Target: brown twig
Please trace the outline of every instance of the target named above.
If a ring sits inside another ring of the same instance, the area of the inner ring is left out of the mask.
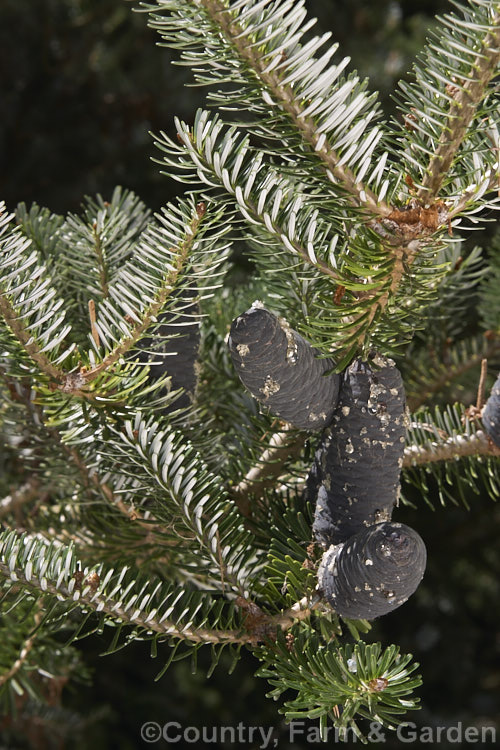
[[[32,649],[38,633],[37,628],[42,618],[42,612],[39,603],[37,606],[38,610],[34,616],[34,624],[35,626],[32,633],[25,641],[18,657],[9,670],[1,675],[0,676],[0,687],[4,685],[13,677],[18,673],[27,659]]]
[[[289,426],[273,434],[266,448],[258,459],[255,465],[249,470],[244,478],[235,486],[229,489],[229,493],[235,502],[241,513],[249,519],[252,515],[252,497],[256,498],[260,497],[265,489],[274,485],[277,478],[282,472],[284,467],[289,460],[299,456],[305,440],[305,434],[293,434],[293,427]]]
[[[421,406],[426,403],[433,394],[438,393],[448,384],[482,362],[484,358],[489,359],[496,355],[500,352],[500,339],[495,336],[489,343],[485,350],[470,358],[455,367],[448,367],[441,372],[440,376],[431,382],[424,385],[419,389],[418,395],[412,396],[407,399],[407,405],[411,412],[415,411]]]
[[[441,443],[435,442],[419,446],[408,446],[404,452],[403,469],[441,461],[449,461],[470,456],[500,456],[500,450],[481,430],[472,435],[461,435],[451,436]]]
[[[96,325],[96,314],[95,303],[93,299],[89,299],[88,304],[89,314],[91,329],[91,333],[95,344],[97,350],[100,345],[100,340],[98,331]]]
[[[40,490],[40,481],[37,475],[31,477],[20,487],[9,495],[0,500],[0,519],[11,513],[16,513],[20,507],[30,502],[39,496]]]
[[[99,586],[90,584],[88,576],[84,581],[81,573],[78,580],[74,577],[68,583],[58,586],[44,578],[43,592],[70,600],[74,600],[74,591],[79,588],[78,581],[82,579],[78,600],[81,605],[109,615],[114,619],[152,631],[196,643],[236,643],[256,645],[260,641],[275,634],[277,627],[286,630],[299,620],[306,619],[320,603],[320,598],[316,595],[310,603],[306,597],[279,615],[267,615],[263,612],[258,618],[258,627],[253,627],[255,617],[245,630],[245,621],[240,629],[228,630],[217,630],[189,625],[184,627],[166,618],[157,619],[154,614],[136,612],[107,597],[99,591]],[[33,575],[27,580],[22,569],[17,569],[16,573],[18,582],[33,589],[42,591],[42,582]],[[0,560],[0,574],[9,579],[11,572],[9,566]],[[248,601],[247,609],[261,612],[260,607]]]
[[[356,178],[349,168],[340,164],[340,157],[327,141],[318,149],[320,135],[313,117],[303,114],[309,103],[299,101],[291,85],[282,85],[283,75],[276,71],[265,72],[266,63],[262,60],[255,45],[248,44],[242,28],[228,8],[219,0],[201,0],[201,4],[230,41],[242,61],[251,68],[265,85],[276,102],[278,107],[287,113],[306,143],[310,145],[311,151],[319,160],[327,176],[331,176],[343,186],[354,205],[359,208],[366,208],[370,215],[386,216],[392,210],[383,201],[379,201],[376,195]]]
[[[272,617],[273,623],[285,630],[287,629],[296,622],[309,618],[313,611],[321,607],[322,605],[322,600],[318,593],[311,598],[305,597],[280,614]]]
[[[476,407],[479,410],[481,410],[485,402],[485,391],[487,372],[487,358],[483,358],[481,361],[481,371],[477,394]]]
[[[433,203],[436,198],[469,126],[484,95],[485,90],[489,82],[498,72],[498,67],[500,60],[500,16],[497,12],[490,25],[498,27],[485,34],[481,46],[468,72],[463,76],[464,82],[463,86],[457,88],[454,98],[451,104],[447,120],[442,130],[437,147],[430,161],[420,188],[417,194],[418,198],[428,204]]]

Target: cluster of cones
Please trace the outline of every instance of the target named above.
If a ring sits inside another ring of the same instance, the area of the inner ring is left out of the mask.
[[[375,353],[363,361],[357,358],[342,374],[330,373],[335,364],[330,360],[318,357],[318,352],[283,320],[257,303],[233,322],[228,343],[233,362],[240,378],[249,391],[275,415],[301,429],[321,430],[320,443],[306,483],[305,500],[315,503],[314,536],[324,550],[318,573],[318,588],[337,613],[348,618],[373,619],[389,612],[402,604],[417,588],[423,576],[426,562],[426,549],[421,537],[407,525],[391,522],[392,511],[398,500],[405,438],[405,395],[401,376],[392,360]]]

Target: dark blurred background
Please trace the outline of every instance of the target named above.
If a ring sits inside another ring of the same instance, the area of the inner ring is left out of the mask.
[[[125,0],[0,0],[0,196],[12,210],[18,201],[37,202],[61,213],[77,210],[83,195],[99,192],[106,198],[117,183],[133,190],[154,210],[176,194],[180,185],[158,173],[150,131],[171,130],[174,115],[190,121],[203,101],[203,90],[183,86],[190,78],[189,70],[171,65],[172,52],[155,46],[157,36],[146,27],[146,15],[132,12],[133,5]],[[423,585],[403,608],[375,623],[369,639],[397,643],[420,662],[424,683],[421,694],[423,710],[407,717],[420,725],[493,725],[498,719],[500,688],[499,571],[498,533],[500,528],[500,509],[485,494],[470,497],[471,511],[456,507],[429,509],[420,497],[413,497],[417,510],[399,509],[398,519],[418,528],[428,546],[429,564]],[[84,639],[80,646],[94,674],[94,684],[66,687],[61,693],[67,716],[57,713],[39,716],[33,708],[34,722],[12,723],[0,747],[124,749],[146,747],[139,734],[144,721],[178,721],[183,725],[275,726],[280,749],[291,747],[276,704],[266,699],[267,684],[252,677],[258,663],[248,653],[229,677],[224,662],[207,683],[202,671],[193,676],[188,662],[179,662],[156,684],[152,680],[162,665],[149,657],[149,645],[138,643],[112,656],[99,657],[112,637]],[[331,29],[343,55],[351,55],[352,65],[378,89],[387,115],[395,109],[390,95],[397,80],[406,76],[433,23],[433,16],[450,8],[449,3],[430,0],[391,2],[387,0],[310,0],[306,3],[322,31]],[[295,742],[294,747],[307,747],[311,744]],[[209,747],[233,747],[214,743]]]
[[[117,183],[134,190],[154,209],[176,192],[178,185],[161,176],[150,159],[155,152],[149,132],[171,131],[174,115],[189,121],[203,101],[204,89],[184,87],[190,79],[189,69],[171,64],[173,53],[165,48],[155,48],[157,34],[146,27],[147,15],[132,11],[139,4],[125,0],[0,0],[0,195],[11,208],[20,200],[41,203],[58,212],[77,209],[84,194],[108,194]],[[371,78],[372,87],[380,91],[387,113],[394,107],[389,96],[396,81],[407,73],[415,53],[420,49],[436,12],[446,7],[446,3],[433,0],[414,2],[391,2],[387,0],[308,0],[307,4],[320,29],[333,31],[332,40],[340,42],[342,55],[349,55],[361,74]]]

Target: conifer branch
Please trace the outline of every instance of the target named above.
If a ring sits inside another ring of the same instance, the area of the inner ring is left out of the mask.
[[[203,182],[210,186],[217,184],[234,198],[237,209],[247,222],[260,226],[263,232],[279,245],[284,245],[290,252],[299,257],[307,264],[313,266],[335,281],[339,282],[339,275],[331,265],[312,255],[295,235],[290,233],[282,221],[278,220],[279,211],[275,210],[281,204],[283,196],[289,192],[291,185],[269,170],[267,176],[274,182],[273,189],[282,184],[273,197],[279,196],[279,200],[270,213],[263,213],[263,209],[259,207],[259,202],[264,196],[271,204],[270,186],[263,183],[258,190],[253,183],[258,169],[251,179],[252,189],[242,189],[241,178],[238,174],[231,176],[224,173],[225,165],[217,153],[210,148],[211,160],[207,154],[207,149],[202,136],[201,140],[197,140],[197,135],[202,129],[199,125],[191,130],[187,125],[176,119],[177,135],[192,162],[197,168],[198,175]],[[209,124],[213,129],[212,138],[219,134],[221,126],[215,117]],[[159,141],[155,144],[163,150],[171,152],[171,144],[163,132],[165,144]],[[234,148],[226,152],[226,156],[238,148],[242,148],[242,154],[248,150],[242,147],[242,143],[234,140]],[[175,167],[180,165],[166,157],[165,162]],[[205,112],[199,120],[206,124]],[[176,151],[182,150],[175,144]],[[241,163],[237,171],[241,170]]]
[[[98,574],[91,572],[86,574],[78,572],[66,583],[58,581],[54,583],[45,576],[42,580],[31,572],[28,577],[22,567],[14,565],[9,561],[0,561],[0,575],[42,595],[47,594],[54,596],[71,604],[75,602],[97,612],[104,612],[116,621],[197,644],[255,644],[268,638],[275,638],[277,628],[285,630],[291,627],[296,621],[308,618],[313,610],[319,606],[321,599],[317,596],[310,602],[306,597],[278,615],[267,615],[254,603],[239,597],[236,602],[245,614],[241,629],[214,629],[189,625],[183,626],[164,615],[156,616],[158,610],[147,611],[142,608],[123,604],[123,596],[117,600],[99,591],[100,579]],[[27,655],[26,646],[22,651],[23,662]],[[31,641],[28,650],[33,646]]]
[[[233,129],[226,132],[218,117],[211,119],[207,111],[200,111],[197,115],[193,128],[176,119],[177,134],[181,147],[165,135],[155,144],[168,155],[162,161],[175,169],[195,171],[197,175],[185,180],[205,183],[212,189],[217,186],[230,195],[235,207],[249,225],[258,225],[257,242],[269,250],[259,231],[285,253],[286,264],[295,263],[297,255],[305,264],[313,267],[338,286],[349,289],[351,302],[340,305],[335,326],[349,330],[349,343],[362,348],[366,337],[376,319],[381,317],[395,298],[401,285],[408,278],[408,269],[416,260],[421,250],[427,250],[437,242],[430,236],[447,223],[447,210],[442,206],[429,209],[419,207],[410,211],[393,209],[385,216],[370,220],[366,226],[377,235],[378,250],[383,259],[378,262],[375,275],[371,267],[363,268],[364,258],[355,264],[355,271],[339,271],[330,257],[327,263],[318,256],[326,243],[325,237],[334,227],[328,225],[327,214],[321,225],[316,220],[318,209],[311,218],[310,208],[300,195],[294,199],[293,184],[262,164],[262,154],[253,154],[246,141],[235,135]],[[217,193],[215,200],[228,201]],[[231,158],[236,152],[238,156],[232,165]],[[298,239],[296,229],[301,233]]]
[[[108,278],[108,271],[104,257],[100,233],[97,222],[95,221],[92,229],[93,233],[95,254],[96,255],[99,272],[99,276],[102,294],[103,299],[107,297],[109,293]]]
[[[156,295],[155,299],[146,310],[141,321],[133,327],[129,336],[116,347],[95,367],[89,370],[81,372],[83,382],[87,384],[96,378],[104,371],[109,371],[137,342],[160,313],[185,266],[194,242],[205,212],[198,209],[190,224],[189,235],[179,247],[172,267],[165,275],[163,284]]]
[[[434,395],[443,391],[443,388],[452,381],[459,378],[464,374],[480,364],[484,358],[488,359],[497,355],[500,351],[500,339],[493,334],[489,343],[486,349],[477,352],[472,355],[458,364],[450,363],[444,365],[438,376],[429,381],[427,369],[419,385],[418,395],[410,396],[407,400],[407,404],[410,411],[414,412],[422,406]]]
[[[135,509],[130,508],[118,497],[113,492],[107,483],[103,482],[96,470],[91,472],[80,455],[76,448],[68,446],[60,441],[59,433],[55,430],[53,433],[60,444],[61,448],[68,456],[79,472],[85,487],[92,485],[104,496],[111,506],[115,507],[123,515],[133,522],[147,530],[148,534],[153,533],[155,529],[154,520],[150,523],[142,519],[140,512]]]
[[[432,204],[437,198],[442,184],[457,152],[484,96],[488,85],[497,72],[500,61],[500,14],[497,10],[491,22],[492,29],[485,35],[480,48],[467,74],[463,76],[465,82],[457,81],[457,85],[446,122],[442,130],[436,150],[431,159],[421,185],[416,196],[427,205]]]
[[[57,382],[63,382],[66,376],[65,372],[54,365],[48,357],[41,350],[36,340],[28,330],[26,329],[6,295],[0,292],[0,315],[4,318],[5,322],[29,356],[38,366],[41,371]]]
[[[39,602],[34,617],[34,628],[31,635],[25,640],[18,657],[7,672],[0,674],[0,688],[18,673],[25,663],[34,645],[36,639],[39,633],[38,626],[41,622],[43,613],[42,613]]]
[[[128,509],[120,499],[115,497],[112,491],[106,483],[102,482],[97,472],[91,472],[80,455],[77,449],[62,442],[60,433],[56,429],[45,426],[43,412],[39,404],[32,403],[24,386],[17,392],[12,385],[10,389],[14,399],[23,404],[27,411],[29,420],[32,420],[32,408],[36,411],[39,421],[44,427],[48,434],[59,446],[79,472],[85,487],[89,487],[92,483],[106,498],[106,500],[131,520],[139,520],[136,512]],[[18,491],[0,501],[0,518],[11,512],[15,511],[16,507],[37,497],[40,486],[40,479],[35,475],[28,480]],[[11,379],[1,370],[0,374],[9,388]],[[151,525],[144,522],[144,526],[151,530]]]
[[[19,443],[19,459],[7,472],[0,519],[30,530],[0,533],[0,577],[16,632],[0,687],[9,679],[30,691],[31,671],[44,656],[35,637],[79,623],[74,637],[106,624],[117,628],[109,652],[137,639],[183,646],[184,656],[211,644],[215,663],[224,645],[255,647],[276,697],[294,687],[298,697],[284,706],[289,717],[319,718],[321,727],[354,725],[355,714],[393,727],[415,702],[405,697],[420,683],[396,647],[342,645],[338,619],[326,605],[317,545],[323,544],[309,518],[312,504],[321,512],[321,491],[305,479],[309,434],[278,421],[259,443],[262,422],[247,399],[223,389],[235,389],[222,341],[229,317],[249,295],[275,305],[328,357],[333,354],[337,373],[369,349],[392,354],[421,326],[404,364],[412,411],[426,400],[446,401],[447,383],[484,361],[476,407],[455,404],[418,411],[405,431],[403,389],[391,389],[401,408],[396,416],[376,374],[357,404],[367,414],[376,400],[384,430],[345,428],[325,416],[321,450],[336,433],[330,454],[317,452],[309,477],[318,477],[320,459],[333,477],[334,452],[342,443],[342,462],[351,469],[343,493],[359,478],[380,507],[361,442],[375,455],[374,470],[395,478],[379,497],[392,507],[400,481],[418,487],[425,501],[432,504],[429,474],[442,499],[486,487],[492,496],[500,495],[496,470],[500,450],[485,433],[489,417],[481,409],[487,358],[499,352],[499,311],[493,272],[484,287],[478,326],[492,331],[475,335],[455,311],[485,272],[477,249],[462,260],[457,242],[444,238],[454,216],[473,214],[499,202],[486,193],[498,187],[498,93],[495,76],[500,57],[499,0],[469,0],[460,17],[447,16],[415,67],[415,84],[403,81],[405,124],[390,128],[373,124],[381,109],[355,72],[344,74],[349,59],[330,65],[338,46],[325,44],[330,34],[310,37],[305,0],[152,0],[142,4],[165,43],[181,52],[197,83],[213,86],[208,100],[221,111],[198,110],[192,127],[177,120],[177,142],[162,134],[163,167],[193,190],[152,217],[135,195],[116,189],[111,202],[88,199],[83,216],[56,217],[37,207],[0,220],[3,267],[0,313],[4,320],[0,369],[5,406],[1,408],[9,455]],[[176,398],[174,369],[186,363],[180,346],[172,369],[163,367],[192,318],[202,327],[197,395],[187,423],[170,406]],[[248,285],[218,292],[232,235],[238,234],[255,249],[256,272]],[[296,368],[297,384],[307,397],[316,390],[307,369]],[[261,359],[257,366],[270,382],[254,391],[267,395],[285,382],[271,377]],[[385,433],[397,427],[397,455],[391,464]],[[445,340],[443,362],[432,362],[433,343]],[[356,591],[355,571],[345,568],[346,594]],[[347,416],[354,407],[347,400],[330,411]],[[207,207],[195,195],[217,205],[200,228]],[[433,314],[447,326],[436,334],[430,324]],[[365,617],[337,606],[332,611],[347,617]],[[15,422],[22,425],[23,443],[13,439]],[[371,555],[362,559],[363,571],[374,565]],[[288,336],[285,357],[296,358]]]
[[[59,443],[62,449],[68,456],[79,472],[85,487],[92,485],[104,497],[111,507],[115,508],[135,526],[144,530],[144,534],[131,548],[139,545],[140,549],[150,548],[154,545],[163,548],[176,545],[178,541],[169,539],[164,536],[159,541],[157,534],[165,530],[150,511],[147,521],[139,509],[126,505],[113,491],[109,485],[101,479],[100,475],[95,471],[91,471],[76,449],[61,442],[59,433],[53,431],[54,436]],[[155,559],[158,564],[168,563],[168,558],[165,556]]]
[[[266,73],[266,64],[253,44],[249,44],[243,29],[229,9],[219,0],[200,0],[196,5],[204,8],[232,46],[240,59],[262,83],[279,108],[286,112],[302,138],[310,146],[312,155],[316,155],[322,164],[322,168],[330,180],[338,182],[350,197],[353,205],[366,211],[372,216],[387,216],[391,210],[383,201],[379,201],[376,195],[366,186],[357,180],[349,168],[340,162],[339,156],[318,131],[313,118],[304,114],[308,104],[299,101],[291,86],[282,83],[283,76],[274,70]]]
[[[38,476],[32,476],[20,487],[9,495],[0,500],[0,520],[7,515],[12,513],[16,514],[19,509],[25,504],[30,502],[39,496],[41,484]],[[51,488],[46,488],[43,493],[46,494]]]
[[[28,580],[22,570],[15,570],[16,581],[21,583],[24,587],[37,591],[41,594],[46,593],[71,602],[77,602],[97,612],[104,612],[116,620],[120,620],[124,623],[196,643],[253,643],[254,637],[239,630],[212,630],[204,628],[186,627],[179,627],[173,622],[167,618],[163,618],[161,622],[149,613],[142,612],[135,614],[133,608],[122,607],[120,598],[116,601],[92,590],[92,585],[83,583],[83,587],[80,592],[75,584],[75,578],[71,579],[69,583],[58,586],[46,579],[42,581],[34,576]],[[7,579],[11,578],[12,571],[8,565],[0,560],[0,574]]]
[[[260,173],[262,156],[258,156],[248,174],[243,175],[242,163],[248,152],[246,144],[228,133],[222,159],[213,145],[224,129],[216,117],[210,121],[207,112],[201,112],[192,129],[180,121],[176,121],[178,139],[183,145],[174,144],[162,133],[164,140],[156,144],[169,155],[163,160],[170,166],[179,167],[178,154],[182,154],[181,169],[196,167],[197,179],[211,187],[218,185],[230,194],[238,211],[250,225],[257,224],[264,235],[289,252],[294,259],[287,258],[287,262],[295,262],[296,255],[307,265],[315,268],[337,284],[349,288],[354,302],[339,309],[337,324],[344,322],[350,333],[349,339],[362,347],[371,323],[386,310],[406,275],[408,266],[416,259],[420,244],[416,237],[426,236],[437,228],[437,215],[432,214],[433,222],[424,221],[419,210],[413,226],[409,229],[407,212],[401,212],[405,218],[399,222],[394,219],[396,212],[392,211],[383,224],[378,220],[370,221],[370,227],[379,237],[380,249],[386,256],[388,262],[384,262],[385,273],[378,272],[375,280],[369,276],[373,272],[367,268],[364,274],[359,263],[353,280],[353,275],[339,273],[332,263],[318,258],[313,246],[324,242],[320,230],[316,242],[310,239],[316,235],[316,219],[306,214],[300,222],[300,240],[295,231],[295,219],[303,200],[291,201],[292,185],[265,169],[258,185],[255,175]],[[233,174],[226,164],[228,155],[242,149]],[[188,156],[190,164],[186,166],[184,154]],[[351,309],[353,305],[358,308],[354,314]],[[288,211],[282,211],[284,203]],[[364,281],[361,290],[360,277]],[[171,158],[175,153],[177,160]]]
[[[481,429],[471,435],[454,435],[449,437],[441,443],[433,442],[429,444],[408,446],[404,452],[403,469],[442,461],[453,461],[457,458],[473,456],[493,456],[500,457],[500,450],[485,434]]]
[[[92,485],[106,498],[107,502],[130,520],[145,529],[151,538],[158,527],[153,517],[150,521],[143,520],[141,513],[136,509],[129,508],[120,498],[115,495],[109,485],[102,481],[98,473],[90,470],[76,448],[62,442],[60,433],[56,429],[45,426],[48,435],[55,441],[77,469],[82,479],[83,485],[87,488]],[[40,479],[35,475],[30,478],[23,486],[13,493],[0,501],[0,519],[10,513],[15,512],[18,507],[38,497],[40,489]],[[31,409],[35,408],[40,424],[44,424],[43,413],[39,405],[32,403],[24,388],[19,392],[11,388],[14,398],[25,406],[31,421],[32,415]],[[8,386],[10,386],[10,379],[0,369],[0,374]],[[50,490],[49,486],[43,490],[45,496]]]
[[[302,435],[290,436],[290,431],[294,429],[290,425],[282,431],[273,434],[267,447],[261,455],[255,465],[251,467],[243,479],[235,486],[228,490],[243,516],[250,518],[252,514],[252,508],[251,497],[260,497],[265,489],[274,485],[276,478],[280,476],[285,465],[289,460],[299,456],[305,439]]]

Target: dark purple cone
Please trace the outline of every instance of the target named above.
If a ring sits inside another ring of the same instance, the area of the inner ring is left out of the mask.
[[[482,420],[484,428],[486,432],[496,446],[500,447],[500,373],[492,389],[489,397],[482,413]]]
[[[318,572],[318,585],[324,597],[336,612],[345,618],[370,620],[391,612],[405,602],[415,591],[423,576],[426,563],[426,549],[423,541],[416,531],[401,523],[380,523],[363,530],[341,545],[332,546],[324,553]]]
[[[183,289],[174,295],[179,301],[179,313],[167,311],[159,316],[154,336],[141,339],[139,343],[140,351],[136,358],[143,363],[150,363],[149,377],[154,380],[167,375],[171,376],[171,390],[183,388],[185,392],[178,396],[172,404],[167,407],[166,412],[188,407],[192,400],[197,380],[195,369],[200,341],[199,322],[198,318],[199,308],[198,304],[194,299],[199,292],[192,289]]]
[[[404,413],[405,409],[405,393],[401,376],[392,360],[375,354],[368,362],[355,360],[343,374],[338,403],[331,423],[323,434],[306,484],[305,499],[316,504],[313,529],[316,539],[325,546],[342,543],[366,527],[390,519],[399,494],[399,481],[405,441]]]
[[[317,430],[322,429],[331,421],[337,401],[340,377],[335,374],[325,375],[334,365],[331,360],[318,358],[319,353],[284,321],[261,307],[254,306],[233,321],[228,342],[231,355],[235,368],[242,382],[252,395],[267,407],[272,414],[300,429]]]

